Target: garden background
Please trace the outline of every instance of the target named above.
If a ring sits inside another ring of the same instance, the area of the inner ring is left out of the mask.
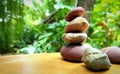
[[[68,22],[65,21],[64,18],[67,13],[72,9],[75,7],[76,1],[74,0],[0,0],[0,54],[4,54],[8,53],[13,54],[19,54],[23,53],[28,54],[38,53],[47,52],[59,52],[60,48],[66,43],[61,39],[62,35],[64,32],[64,28],[67,24]],[[89,21],[90,25],[89,29],[87,32],[88,36],[87,43],[96,48],[100,49],[104,47],[111,46],[120,46],[120,0],[95,0],[94,4],[93,9],[92,11],[86,10],[86,14],[87,14],[91,15],[88,21]]]

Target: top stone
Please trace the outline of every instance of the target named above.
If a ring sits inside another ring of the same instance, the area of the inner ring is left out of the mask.
[[[85,12],[84,8],[80,7],[76,7],[69,12],[68,13],[65,17],[65,20],[69,22],[76,18],[76,17],[83,16],[84,16]]]

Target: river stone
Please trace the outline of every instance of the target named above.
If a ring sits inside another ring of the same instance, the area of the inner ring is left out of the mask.
[[[70,61],[81,62],[81,59],[85,49],[89,47],[93,47],[89,44],[69,44],[62,46],[62,48],[60,50],[61,56],[65,59]]]
[[[102,49],[101,50],[101,51],[107,54],[109,58],[112,63],[119,63],[120,65],[120,47],[116,46],[108,46],[110,47],[106,47]]]
[[[89,69],[96,70],[100,70],[109,69],[107,68],[111,67],[111,63],[106,53],[101,52],[101,51],[94,48],[87,48],[84,52],[83,57],[82,55],[82,60],[86,65]]]
[[[66,42],[70,44],[80,44],[86,42],[87,36],[87,34],[85,33],[65,33],[64,35],[63,33],[62,39]]]
[[[80,32],[84,32],[88,30],[89,26],[89,24],[87,20],[85,18],[81,17],[76,17],[75,19],[68,23],[69,24],[65,26],[64,31],[66,33]]]

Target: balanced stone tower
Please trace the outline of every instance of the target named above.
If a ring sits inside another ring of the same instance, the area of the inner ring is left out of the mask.
[[[97,49],[92,47],[91,45],[87,44],[85,44],[86,40],[87,40],[87,36],[86,31],[88,30],[89,26],[89,24],[87,20],[83,17],[85,12],[84,8],[80,7],[77,7],[75,8],[68,13],[65,18],[65,19],[68,23],[67,27],[66,25],[64,29],[64,33],[62,37],[62,38],[67,44],[63,46],[62,47],[60,51],[60,52],[64,59],[71,61],[72,61],[76,62],[75,61],[79,62],[81,61],[90,69],[94,70],[98,70],[109,69],[107,68],[111,67],[111,63],[106,53],[104,53],[101,51]]]
[[[72,61],[81,61],[82,56],[84,51],[87,47],[92,47],[88,44],[83,44],[86,42],[87,38],[86,30],[87,31],[89,27],[89,24],[87,20],[83,17],[85,13],[85,12],[84,8],[80,7],[77,7],[73,9],[69,12],[68,13],[65,18],[65,19],[68,23],[67,27],[66,25],[64,29],[64,33],[62,37],[62,38],[66,43],[66,45],[62,46],[61,50],[60,51],[60,52],[64,59]]]

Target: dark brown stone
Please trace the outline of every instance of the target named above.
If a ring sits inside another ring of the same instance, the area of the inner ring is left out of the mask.
[[[69,12],[68,13],[65,17],[65,20],[69,22],[76,18],[76,17],[80,16],[84,16],[85,12],[84,8],[80,7],[76,7]]]
[[[70,44],[68,45],[62,46],[61,50],[60,51],[60,52],[64,59],[72,61],[79,61],[80,62],[85,49],[89,47],[90,47],[92,46],[88,44],[84,44],[80,45],[81,44],[78,45],[74,44],[76,45]]]

